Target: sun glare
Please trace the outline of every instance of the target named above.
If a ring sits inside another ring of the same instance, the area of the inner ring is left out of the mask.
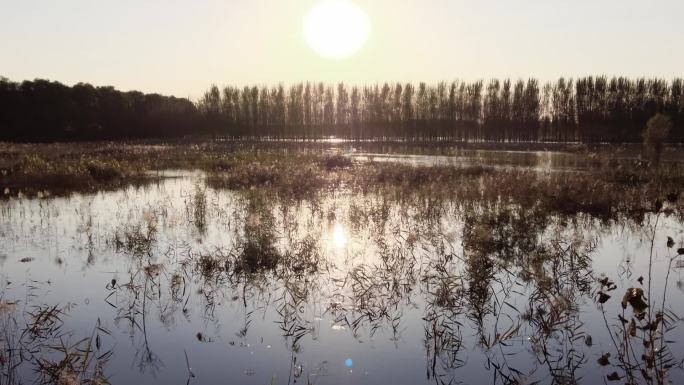
[[[342,249],[346,246],[348,241],[348,237],[344,228],[338,223],[336,223],[333,228],[332,235],[332,239],[334,246],[338,249]]]
[[[308,14],[304,22],[304,35],[309,46],[320,55],[327,58],[338,59],[349,57],[361,48],[368,38],[370,31],[370,22],[366,13],[360,8],[349,0],[321,0]]]

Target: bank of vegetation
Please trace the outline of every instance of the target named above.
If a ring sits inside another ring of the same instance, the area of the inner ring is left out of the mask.
[[[570,155],[578,167],[567,169],[549,169],[545,171],[528,165],[507,165],[503,167],[488,161],[486,153],[481,155],[482,161],[472,165],[416,165],[366,160],[346,156],[337,151],[291,151],[289,147],[257,149],[216,145],[132,145],[93,143],[80,146],[69,144],[37,145],[5,145],[0,148],[0,186],[6,199],[20,195],[45,196],[75,192],[88,192],[150,182],[164,176],[159,171],[171,169],[200,170],[205,173],[207,187],[264,194],[282,201],[297,201],[314,199],[340,193],[380,194],[395,199],[436,199],[488,205],[511,204],[544,209],[547,213],[570,214],[582,212],[606,219],[613,219],[623,215],[638,218],[650,212],[658,212],[669,199],[672,213],[682,214],[680,194],[684,181],[684,169],[681,163],[668,161],[659,165],[636,158],[619,158],[607,153],[578,153]]]

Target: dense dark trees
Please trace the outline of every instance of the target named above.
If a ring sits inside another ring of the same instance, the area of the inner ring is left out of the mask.
[[[196,132],[203,118],[197,111],[196,106],[188,100],[154,94],[144,94],[136,91],[128,92],[118,91],[111,87],[97,87],[81,83],[71,87],[55,82],[43,80],[27,81],[16,83],[0,77],[0,140],[41,141],[114,139],[175,136]]]
[[[682,80],[611,78],[600,76],[567,79],[541,84],[536,79],[443,82],[435,84],[389,83],[363,86],[331,85],[312,83],[283,86],[211,87],[196,104],[186,99],[136,92],[121,92],[111,88],[80,84],[70,87],[54,82],[39,80],[16,83],[0,77],[0,140],[77,140],[158,137],[211,134],[227,138],[316,140],[333,137],[352,140],[477,141],[640,142],[647,120],[658,113],[668,116],[672,123],[668,141],[684,142],[684,84]]]
[[[317,139],[333,137],[355,140],[372,140],[395,139],[420,141],[441,140],[470,141],[640,142],[647,120],[658,112],[670,116],[674,125],[669,141],[684,141],[684,90],[682,78],[669,82],[659,79],[608,78],[602,76],[580,78],[576,80],[563,78],[542,85],[536,80],[499,80],[426,84],[389,84],[355,87],[314,83],[300,84],[284,89],[282,85],[268,89],[226,87],[223,91],[214,85],[197,104],[200,112],[211,120],[212,128],[229,137],[283,139]]]

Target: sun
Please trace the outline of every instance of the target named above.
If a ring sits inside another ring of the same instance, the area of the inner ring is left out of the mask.
[[[360,49],[367,40],[370,32],[370,22],[367,14],[360,8],[349,0],[322,0],[310,10],[304,21],[304,35],[309,46],[321,56],[332,59],[342,59],[350,56]]]

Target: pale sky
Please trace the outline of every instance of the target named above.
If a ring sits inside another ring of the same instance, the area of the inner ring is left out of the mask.
[[[366,45],[347,59],[327,59],[320,56],[306,44],[303,29],[304,18],[317,0],[0,0],[0,75],[15,80],[46,78],[70,85],[79,82],[196,98],[213,83],[224,85],[290,83],[307,80],[328,82],[367,83],[390,81],[437,81],[441,80],[534,77],[543,80],[592,74],[671,77],[684,76],[684,0],[351,0],[367,13],[370,21],[370,35]]]

